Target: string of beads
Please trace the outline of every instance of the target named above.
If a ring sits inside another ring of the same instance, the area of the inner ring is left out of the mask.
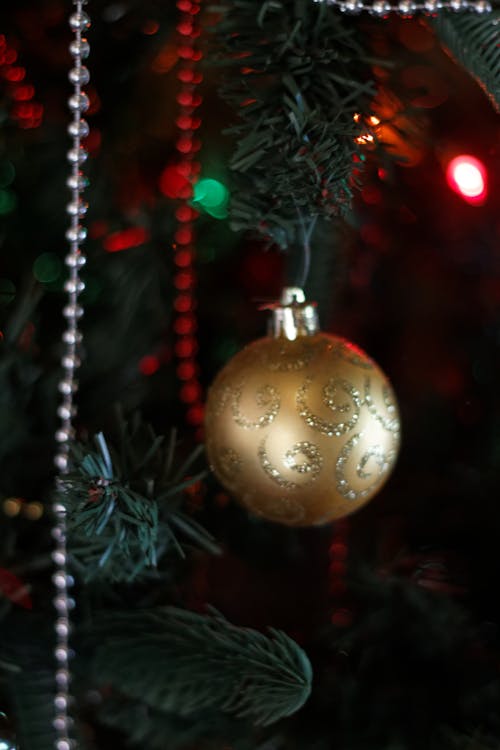
[[[58,408],[60,424],[55,436],[58,444],[55,462],[58,472],[57,484],[59,497],[64,493],[64,476],[68,472],[70,446],[74,436],[73,420],[76,414],[75,395],[78,388],[76,373],[80,365],[78,351],[83,338],[78,325],[84,311],[78,300],[85,287],[80,277],[80,271],[86,260],[80,247],[87,237],[86,229],[81,222],[87,211],[87,205],[81,196],[88,182],[81,170],[88,155],[81,142],[89,133],[88,123],[81,117],[89,107],[89,100],[82,88],[89,82],[89,72],[83,63],[89,53],[89,44],[83,35],[90,25],[90,19],[82,9],[88,0],[72,0],[75,8],[69,20],[70,27],[75,35],[69,47],[74,62],[69,74],[69,79],[73,86],[73,92],[67,103],[73,116],[67,130],[73,142],[67,156],[71,173],[66,183],[72,195],[66,209],[71,221],[65,236],[70,246],[65,261],[69,271],[65,287],[68,301],[63,310],[66,326],[63,336],[63,353],[61,363],[64,373],[59,383],[61,402]],[[70,610],[75,606],[69,592],[74,582],[67,569],[66,524],[66,508],[60,500],[56,500],[53,507],[56,521],[53,533],[55,544],[53,559],[55,566],[53,577],[56,593],[54,600],[57,616],[55,625],[56,693],[54,699],[55,716],[54,725],[56,732],[55,750],[73,750],[75,743],[71,738],[72,720],[70,713],[71,698],[69,665],[72,654],[69,643],[70,631]]]
[[[421,2],[414,0],[400,0],[396,3],[392,3],[387,0],[376,0],[370,3],[363,0],[312,0],[317,3],[323,3],[338,8],[341,12],[354,15],[362,12],[366,12],[375,17],[384,18],[391,13],[395,13],[405,18],[409,18],[418,13],[434,15],[443,10],[458,12],[467,11],[483,14],[491,12],[492,8],[491,3],[487,0],[425,0]]]

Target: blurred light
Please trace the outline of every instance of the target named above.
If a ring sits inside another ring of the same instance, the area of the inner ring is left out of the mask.
[[[166,197],[174,199],[181,198],[187,198],[191,196],[192,188],[189,180],[186,176],[182,174],[180,169],[175,165],[170,165],[165,168],[161,174],[159,180],[159,186],[160,190]]]
[[[182,313],[188,312],[192,309],[193,305],[193,297],[189,294],[180,294],[175,298],[174,303],[174,308],[177,312]]]
[[[32,602],[26,585],[10,571],[4,568],[0,568],[0,591],[12,602],[26,609],[32,609]]]
[[[191,250],[187,249],[178,250],[175,255],[174,261],[176,266],[181,268],[185,268],[191,266],[193,259],[193,254]]]
[[[204,418],[204,410],[202,404],[191,407],[188,411],[186,417],[188,423],[195,426],[203,424]]]
[[[209,207],[216,207],[221,205],[228,199],[228,190],[222,183],[214,179],[208,178],[204,178],[197,183],[194,189],[194,201],[198,202],[206,208]]]
[[[180,398],[183,403],[187,404],[191,404],[195,403],[200,400],[201,396],[202,396],[201,387],[196,381],[187,383],[181,387],[180,392]]]
[[[355,142],[361,145],[372,144],[373,144],[374,140],[374,136],[371,134],[367,133],[356,137]]]
[[[142,28],[142,32],[147,35],[153,35],[157,33],[159,29],[159,23],[154,20],[147,20],[144,24]]]
[[[116,22],[120,19],[126,14],[127,10],[126,4],[118,3],[114,3],[107,6],[102,12],[102,16],[104,20],[110,23]]]
[[[202,178],[195,184],[193,194],[193,202],[201,206],[204,210],[215,218],[222,219],[228,217],[229,192],[225,185],[219,181],[211,178]]]
[[[360,113],[355,113],[353,116],[353,118],[354,122],[359,123],[361,117]]]
[[[184,223],[188,222],[197,217],[197,212],[189,206],[184,205],[178,207],[176,211],[176,217],[179,222]]]
[[[198,348],[196,339],[192,337],[186,337],[180,339],[175,345],[175,353],[178,358],[192,358],[197,352]]]
[[[485,200],[487,196],[487,172],[483,163],[473,156],[469,155],[459,155],[449,162],[446,169],[446,176],[449,186],[466,201],[474,205],[481,205]]]
[[[174,236],[175,242],[181,245],[187,245],[191,243],[193,239],[193,233],[192,229],[188,226],[181,228],[177,230]]]
[[[3,64],[10,65],[11,65],[17,61],[18,56],[16,51],[12,49],[8,49],[5,53],[3,57]]]
[[[108,252],[117,252],[139,246],[145,243],[150,237],[149,232],[143,227],[133,227],[128,229],[113,233],[106,238],[103,243],[104,249]]]
[[[0,214],[3,215],[10,213],[16,208],[17,202],[17,198],[14,192],[5,188],[0,191]]]
[[[157,55],[154,59],[152,65],[152,69],[154,72],[162,74],[167,73],[175,66],[178,60],[178,55],[176,47],[173,45],[166,45]]]
[[[179,291],[184,291],[188,290],[193,286],[194,278],[193,273],[189,271],[181,271],[183,272],[176,273],[174,277],[174,284],[175,288]]]
[[[28,101],[32,99],[35,93],[34,86],[30,85],[17,86],[12,95],[12,96],[15,101]]]
[[[23,507],[23,515],[30,520],[35,521],[40,519],[44,513],[44,509],[43,505],[39,502],[30,502]]]
[[[18,498],[8,498],[3,501],[2,506],[3,511],[6,516],[11,517],[16,517],[20,513],[22,506],[22,500]]]
[[[176,334],[181,335],[185,335],[190,334],[195,332],[197,327],[196,322],[196,318],[192,315],[188,314],[180,315],[174,323],[174,330]]]
[[[379,125],[381,121],[380,120],[379,118],[373,115],[371,115],[368,120],[370,125],[375,126]]]
[[[26,75],[26,71],[23,67],[18,66],[12,67],[4,72],[5,79],[11,82],[19,82],[23,81]]]
[[[4,278],[0,278],[0,304],[4,305],[9,303],[15,298],[16,290],[15,284],[9,279]]]
[[[55,253],[44,253],[37,257],[33,265],[33,274],[38,281],[42,283],[50,283],[56,281],[61,276],[63,265],[61,260]]]
[[[0,750],[14,750],[13,746],[10,745],[10,744],[3,740],[0,740]]]
[[[142,374],[146,376],[150,376],[157,372],[160,366],[159,360],[156,356],[152,355],[146,355],[140,360],[139,365],[139,369]]]
[[[177,374],[178,378],[182,381],[186,381],[194,379],[196,377],[197,371],[196,364],[190,360],[182,361],[177,367]]]

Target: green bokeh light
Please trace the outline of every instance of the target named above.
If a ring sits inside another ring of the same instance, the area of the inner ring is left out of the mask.
[[[211,208],[223,205],[228,199],[228,189],[220,182],[210,178],[203,178],[194,186],[194,201],[199,202],[206,208],[210,207]]]
[[[15,177],[16,172],[13,163],[7,160],[5,160],[0,162],[0,188],[4,188],[9,186],[13,181]]]
[[[0,192],[0,215],[4,215],[10,213],[16,208],[17,204],[17,198],[15,194],[11,190],[3,189]]]
[[[215,218],[222,219],[228,217],[228,212],[229,192],[225,185],[219,181],[211,178],[203,178],[198,181],[194,187],[193,202],[198,205]]]
[[[205,207],[206,212],[215,218],[220,219],[224,219],[228,217],[227,203],[221,206],[211,207]]]
[[[36,279],[42,283],[51,283],[56,281],[61,276],[63,264],[60,258],[55,253],[44,253],[37,257],[33,265],[33,273]]]
[[[7,305],[15,298],[16,290],[15,284],[9,279],[5,278],[0,278],[0,305]]]

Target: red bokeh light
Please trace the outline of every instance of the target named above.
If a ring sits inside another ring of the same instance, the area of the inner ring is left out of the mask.
[[[142,374],[146,376],[150,376],[157,372],[160,366],[159,360],[156,356],[152,355],[146,355],[140,360],[139,365],[139,370]]]
[[[197,402],[201,397],[201,388],[198,382],[196,381],[185,383],[180,390],[180,397],[182,402],[186,404],[193,404]]]
[[[176,199],[184,196],[186,191],[191,192],[191,186],[188,179],[176,165],[170,165],[165,168],[161,174],[159,180],[159,187],[161,192],[168,198]]]
[[[446,176],[449,186],[467,202],[473,205],[479,205],[483,204],[487,196],[487,171],[483,163],[475,157],[470,155],[464,154],[453,158],[448,164],[446,170]]]
[[[103,243],[104,249],[108,252],[116,252],[120,251],[141,245],[149,239],[149,234],[145,228],[141,227],[134,227],[128,229],[113,233],[106,238]]]

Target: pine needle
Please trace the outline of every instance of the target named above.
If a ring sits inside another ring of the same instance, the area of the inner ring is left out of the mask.
[[[221,615],[215,612],[208,616],[167,607],[151,611],[139,611],[110,616],[98,626],[96,633],[98,643],[95,664],[95,679],[102,684],[111,684],[115,689],[129,697],[141,700],[155,710],[185,716],[209,709],[251,719],[257,725],[265,726],[294,713],[302,707],[310,694],[313,671],[307,656],[297,644],[281,631],[272,630],[268,637],[252,629],[233,626]]]

